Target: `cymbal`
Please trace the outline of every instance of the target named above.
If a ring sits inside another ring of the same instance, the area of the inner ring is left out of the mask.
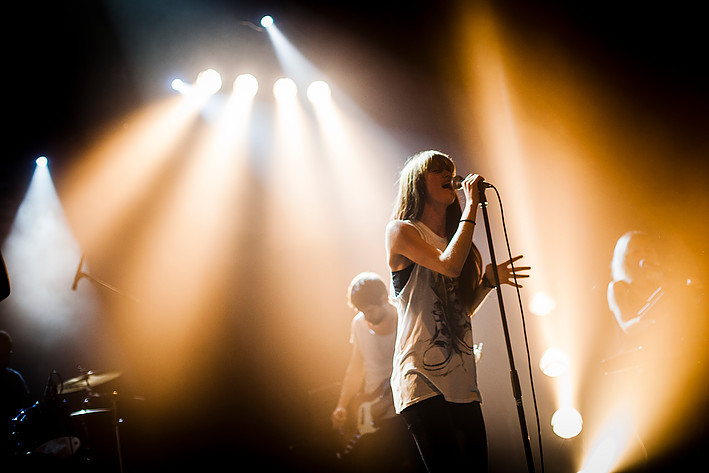
[[[97,373],[92,371],[88,371],[80,376],[75,378],[70,379],[62,383],[59,387],[58,394],[66,394],[83,390],[89,390],[94,387],[111,381],[121,376],[122,372],[113,372]]]
[[[79,416],[92,414],[96,413],[109,412],[112,410],[108,408],[96,408],[94,409],[84,409],[77,411],[71,413],[70,416]]]

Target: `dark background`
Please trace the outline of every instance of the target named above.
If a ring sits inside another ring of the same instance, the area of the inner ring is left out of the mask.
[[[445,99],[450,90],[464,86],[440,67],[457,9],[453,2],[410,1],[405,3],[364,1],[353,3],[308,1],[296,2],[181,1],[127,2],[118,10],[112,2],[81,0],[66,2],[22,2],[5,8],[2,31],[5,128],[0,168],[0,240],[7,236],[40,154],[51,157],[51,172],[57,183],[106,125],[153,99],[172,94],[168,82],[174,77],[189,77],[207,67],[239,69],[244,63],[267,72],[278,67],[266,35],[243,23],[256,24],[263,14],[271,14],[289,40],[317,65],[328,73],[377,124],[401,137],[412,137],[410,153],[416,151],[421,143],[440,143],[452,150],[462,149],[461,138],[450,123],[457,118]],[[706,150],[707,111],[706,32],[699,6],[684,1],[663,7],[642,2],[518,2],[507,0],[495,3],[495,9],[521,37],[542,37],[575,52],[585,67],[593,68],[630,109],[634,120],[666,123],[666,132],[684,149]],[[324,427],[335,396],[347,356],[340,352],[342,372],[326,374],[312,392],[293,391],[266,373],[267,368],[226,360],[215,378],[238,379],[251,387],[243,389],[198,376],[186,380],[186,397],[167,422],[159,405],[127,400],[126,409],[132,412],[124,434],[128,471],[165,471],[173,467],[260,463],[259,467],[309,471],[331,468],[323,452],[330,440]],[[34,398],[39,399],[49,368],[63,369],[68,379],[77,360],[96,355],[90,348],[74,346],[46,350],[24,333],[17,321],[0,312],[0,328],[19,333],[16,368],[25,375]],[[707,156],[701,152],[670,158],[672,162],[643,162],[642,156],[628,156],[627,168],[642,164],[636,175],[642,187],[673,188],[673,176],[664,171],[672,166],[687,174],[707,175]],[[390,60],[385,71],[364,63],[350,66],[357,75],[336,70],[337,44],[323,44],[324,30],[341,35],[343,43],[354,44]],[[693,223],[688,252],[701,252],[705,225]],[[549,463],[567,461],[562,448],[550,439]],[[257,342],[243,350],[264,354]],[[356,83],[371,83],[371,88],[353,88]],[[603,178],[599,175],[598,192],[604,192]],[[225,348],[224,359],[234,355]],[[132,394],[141,395],[139,384]]]

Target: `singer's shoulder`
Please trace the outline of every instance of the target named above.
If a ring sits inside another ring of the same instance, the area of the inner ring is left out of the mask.
[[[420,233],[417,228],[415,224],[410,220],[402,220],[394,219],[387,224],[386,231],[387,238],[391,240],[403,237],[412,236],[419,236]]]
[[[415,228],[411,220],[406,220],[394,219],[389,221],[386,227],[387,232],[393,231],[397,232],[402,230],[402,228]]]

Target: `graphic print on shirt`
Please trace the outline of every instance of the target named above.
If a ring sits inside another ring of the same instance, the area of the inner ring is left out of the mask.
[[[450,278],[436,273],[432,279],[432,291],[437,296],[433,304],[433,315],[435,327],[429,346],[424,352],[423,357],[424,368],[430,371],[444,371],[440,374],[445,375],[459,364],[463,364],[463,355],[469,355],[473,353],[472,336],[470,335],[472,331],[470,320],[463,310],[456,296],[458,278]],[[460,357],[460,363],[450,365],[454,355]],[[470,344],[465,340],[471,340]]]

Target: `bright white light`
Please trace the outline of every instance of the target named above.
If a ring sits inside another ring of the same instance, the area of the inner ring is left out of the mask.
[[[183,92],[185,89],[185,83],[180,79],[174,79],[171,83],[171,85],[172,89],[178,92]]]
[[[544,316],[548,315],[554,311],[556,307],[556,303],[555,299],[545,292],[539,291],[534,294],[529,304],[530,311],[536,315],[540,316]]]
[[[254,97],[258,90],[258,81],[253,75],[249,74],[240,74],[235,80],[233,86],[233,90],[236,95],[246,97]]]
[[[565,407],[557,410],[553,415],[551,419],[552,430],[559,437],[567,439],[577,436],[582,431],[583,421],[581,416],[578,411],[570,407]]]
[[[90,284],[82,285],[73,292],[72,283],[81,255],[81,250],[69,224],[58,196],[48,167],[39,165],[34,169],[29,186],[19,207],[9,233],[2,247],[2,253],[11,277],[12,295],[2,303],[8,305],[9,313],[16,314],[36,336],[37,342],[51,346],[60,342],[55,348],[69,344],[68,336],[77,341],[89,334],[80,326],[86,326],[97,309]]]
[[[41,156],[36,159],[36,165],[39,167],[46,167],[48,162],[47,158],[45,156]]]
[[[213,69],[207,69],[207,70],[200,72],[195,83],[196,86],[200,94],[209,95],[214,94],[221,89],[222,83],[221,77],[219,73]]]
[[[268,28],[272,26],[274,22],[273,18],[270,16],[267,15],[263,17],[262,18],[260,23],[264,28]]]
[[[635,442],[634,438],[637,434],[635,432],[634,422],[629,412],[618,411],[610,417],[601,431],[597,434],[597,438],[590,446],[586,457],[583,463],[583,469],[578,473],[608,473],[617,470],[613,467],[618,465],[619,461],[627,452],[631,442]]]
[[[570,361],[565,352],[558,348],[550,348],[545,351],[540,360],[539,366],[544,374],[550,377],[556,377],[560,376],[566,372],[570,365]]]
[[[278,100],[286,100],[294,98],[297,94],[297,87],[295,83],[292,79],[288,78],[281,78],[274,83],[273,90],[274,97]]]
[[[327,99],[331,96],[331,91],[329,86],[326,82],[322,81],[316,81],[311,83],[307,90],[307,97],[313,102],[320,102]]]

